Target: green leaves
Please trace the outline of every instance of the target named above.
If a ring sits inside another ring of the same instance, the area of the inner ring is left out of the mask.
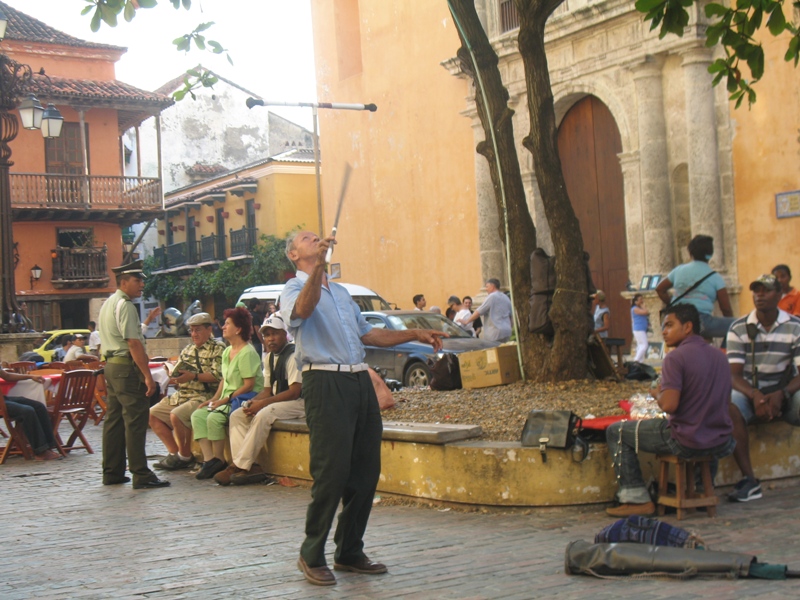
[[[211,71],[200,66],[187,70],[183,81],[184,87],[174,92],[172,97],[177,101],[182,101],[188,93],[193,100],[197,98],[193,91],[203,87],[212,87],[218,82],[218,78]]]
[[[152,8],[157,6],[158,0],[86,0],[89,5],[85,7],[80,14],[85,15],[93,11],[90,27],[93,32],[97,32],[104,22],[111,27],[116,27],[118,22],[118,15],[123,12],[123,17],[127,22],[131,22],[135,16],[138,9],[143,8]]]
[[[258,244],[252,249],[253,261],[249,266],[241,266],[237,263],[228,261],[221,264],[218,269],[210,270],[196,268],[188,278],[182,278],[173,274],[152,274],[152,270],[160,268],[152,257],[145,258],[143,270],[147,276],[144,294],[175,305],[181,300],[189,301],[222,293],[231,305],[247,287],[280,283],[284,281],[284,274],[295,270],[284,254],[284,240],[271,236],[262,235]]]
[[[779,36],[788,31],[792,34],[784,59],[797,65],[800,57],[800,39],[796,25],[787,21],[783,10],[784,0],[735,0],[729,7],[719,2],[711,2],[704,7],[706,17],[711,21],[706,31],[706,47],[714,47],[720,44],[724,47],[726,56],[715,61],[707,70],[714,75],[713,84],[717,85],[724,80],[732,102],[738,107],[746,97],[750,104],[756,100],[756,94],[751,86],[763,77],[765,66],[764,49],[754,38],[755,34],[765,26],[773,36]],[[689,18],[686,8],[692,5],[692,0],[637,0],[636,9],[645,14],[645,20],[651,20],[651,30],[661,25],[660,38],[671,32],[681,36]],[[742,62],[746,64],[751,76],[749,80],[742,75]]]

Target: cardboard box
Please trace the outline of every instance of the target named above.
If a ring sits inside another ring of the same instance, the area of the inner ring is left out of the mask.
[[[466,389],[480,388],[508,384],[520,380],[520,375],[516,344],[511,344],[489,349],[462,353],[458,355],[461,374],[462,387]]]

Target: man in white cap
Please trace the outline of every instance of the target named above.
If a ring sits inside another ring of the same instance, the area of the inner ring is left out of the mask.
[[[65,355],[64,362],[78,360],[79,356],[86,354],[85,348],[86,340],[85,336],[81,334],[74,334],[72,341],[73,343]]]
[[[176,392],[166,397],[150,408],[149,424],[167,448],[168,456],[153,465],[157,468],[167,470],[177,470],[190,468],[195,462],[191,449],[192,432],[191,427],[191,415],[201,403],[210,399],[214,394],[221,378],[221,364],[224,345],[216,341],[212,336],[213,319],[208,313],[202,312],[194,315],[186,321],[193,342],[181,351],[179,361],[175,366],[170,383],[178,387]]]
[[[215,475],[214,480],[221,485],[242,485],[265,482],[269,477],[256,461],[260,452],[266,448],[266,443],[273,423],[278,419],[305,418],[304,402],[301,397],[302,374],[298,368],[294,357],[295,347],[287,338],[288,330],[281,316],[274,313],[265,319],[260,331],[264,341],[264,347],[268,352],[264,361],[264,381],[270,383],[246,405],[231,413],[229,427],[232,461],[228,468]]]

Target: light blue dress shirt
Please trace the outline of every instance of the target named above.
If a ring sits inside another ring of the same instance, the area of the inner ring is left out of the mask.
[[[331,281],[327,281],[329,288],[322,286],[320,299],[311,316],[305,319],[291,317],[297,298],[309,277],[305,272],[297,271],[296,277],[287,282],[280,298],[280,315],[287,324],[296,344],[295,357],[299,368],[308,364],[343,364],[352,365],[364,362],[365,354],[364,346],[360,338],[371,330],[372,326],[365,320],[358,307],[344,287]]]

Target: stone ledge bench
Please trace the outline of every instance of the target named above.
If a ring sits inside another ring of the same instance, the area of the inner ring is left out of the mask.
[[[616,482],[606,443],[592,444],[586,460],[574,463],[570,451],[548,449],[548,461],[543,464],[538,447],[522,447],[519,442],[500,442],[474,439],[480,432],[480,426],[385,422],[381,449],[382,469],[377,491],[441,501],[490,506],[557,506],[611,502],[616,491]],[[762,481],[800,476],[800,430],[782,422],[750,426],[751,457],[756,474]],[[267,443],[267,451],[258,457],[266,472],[310,481],[307,428],[303,420],[276,422]],[[734,484],[741,477],[733,460],[731,456],[721,461],[717,485]],[[640,460],[646,478],[658,476],[658,463],[654,455],[642,453]],[[463,436],[452,442],[450,436]]]
[[[384,421],[382,439],[390,441],[411,442],[439,445],[480,437],[482,433],[482,428],[476,425],[442,424]],[[273,422],[273,431],[308,434],[309,430],[304,419],[286,419]]]

